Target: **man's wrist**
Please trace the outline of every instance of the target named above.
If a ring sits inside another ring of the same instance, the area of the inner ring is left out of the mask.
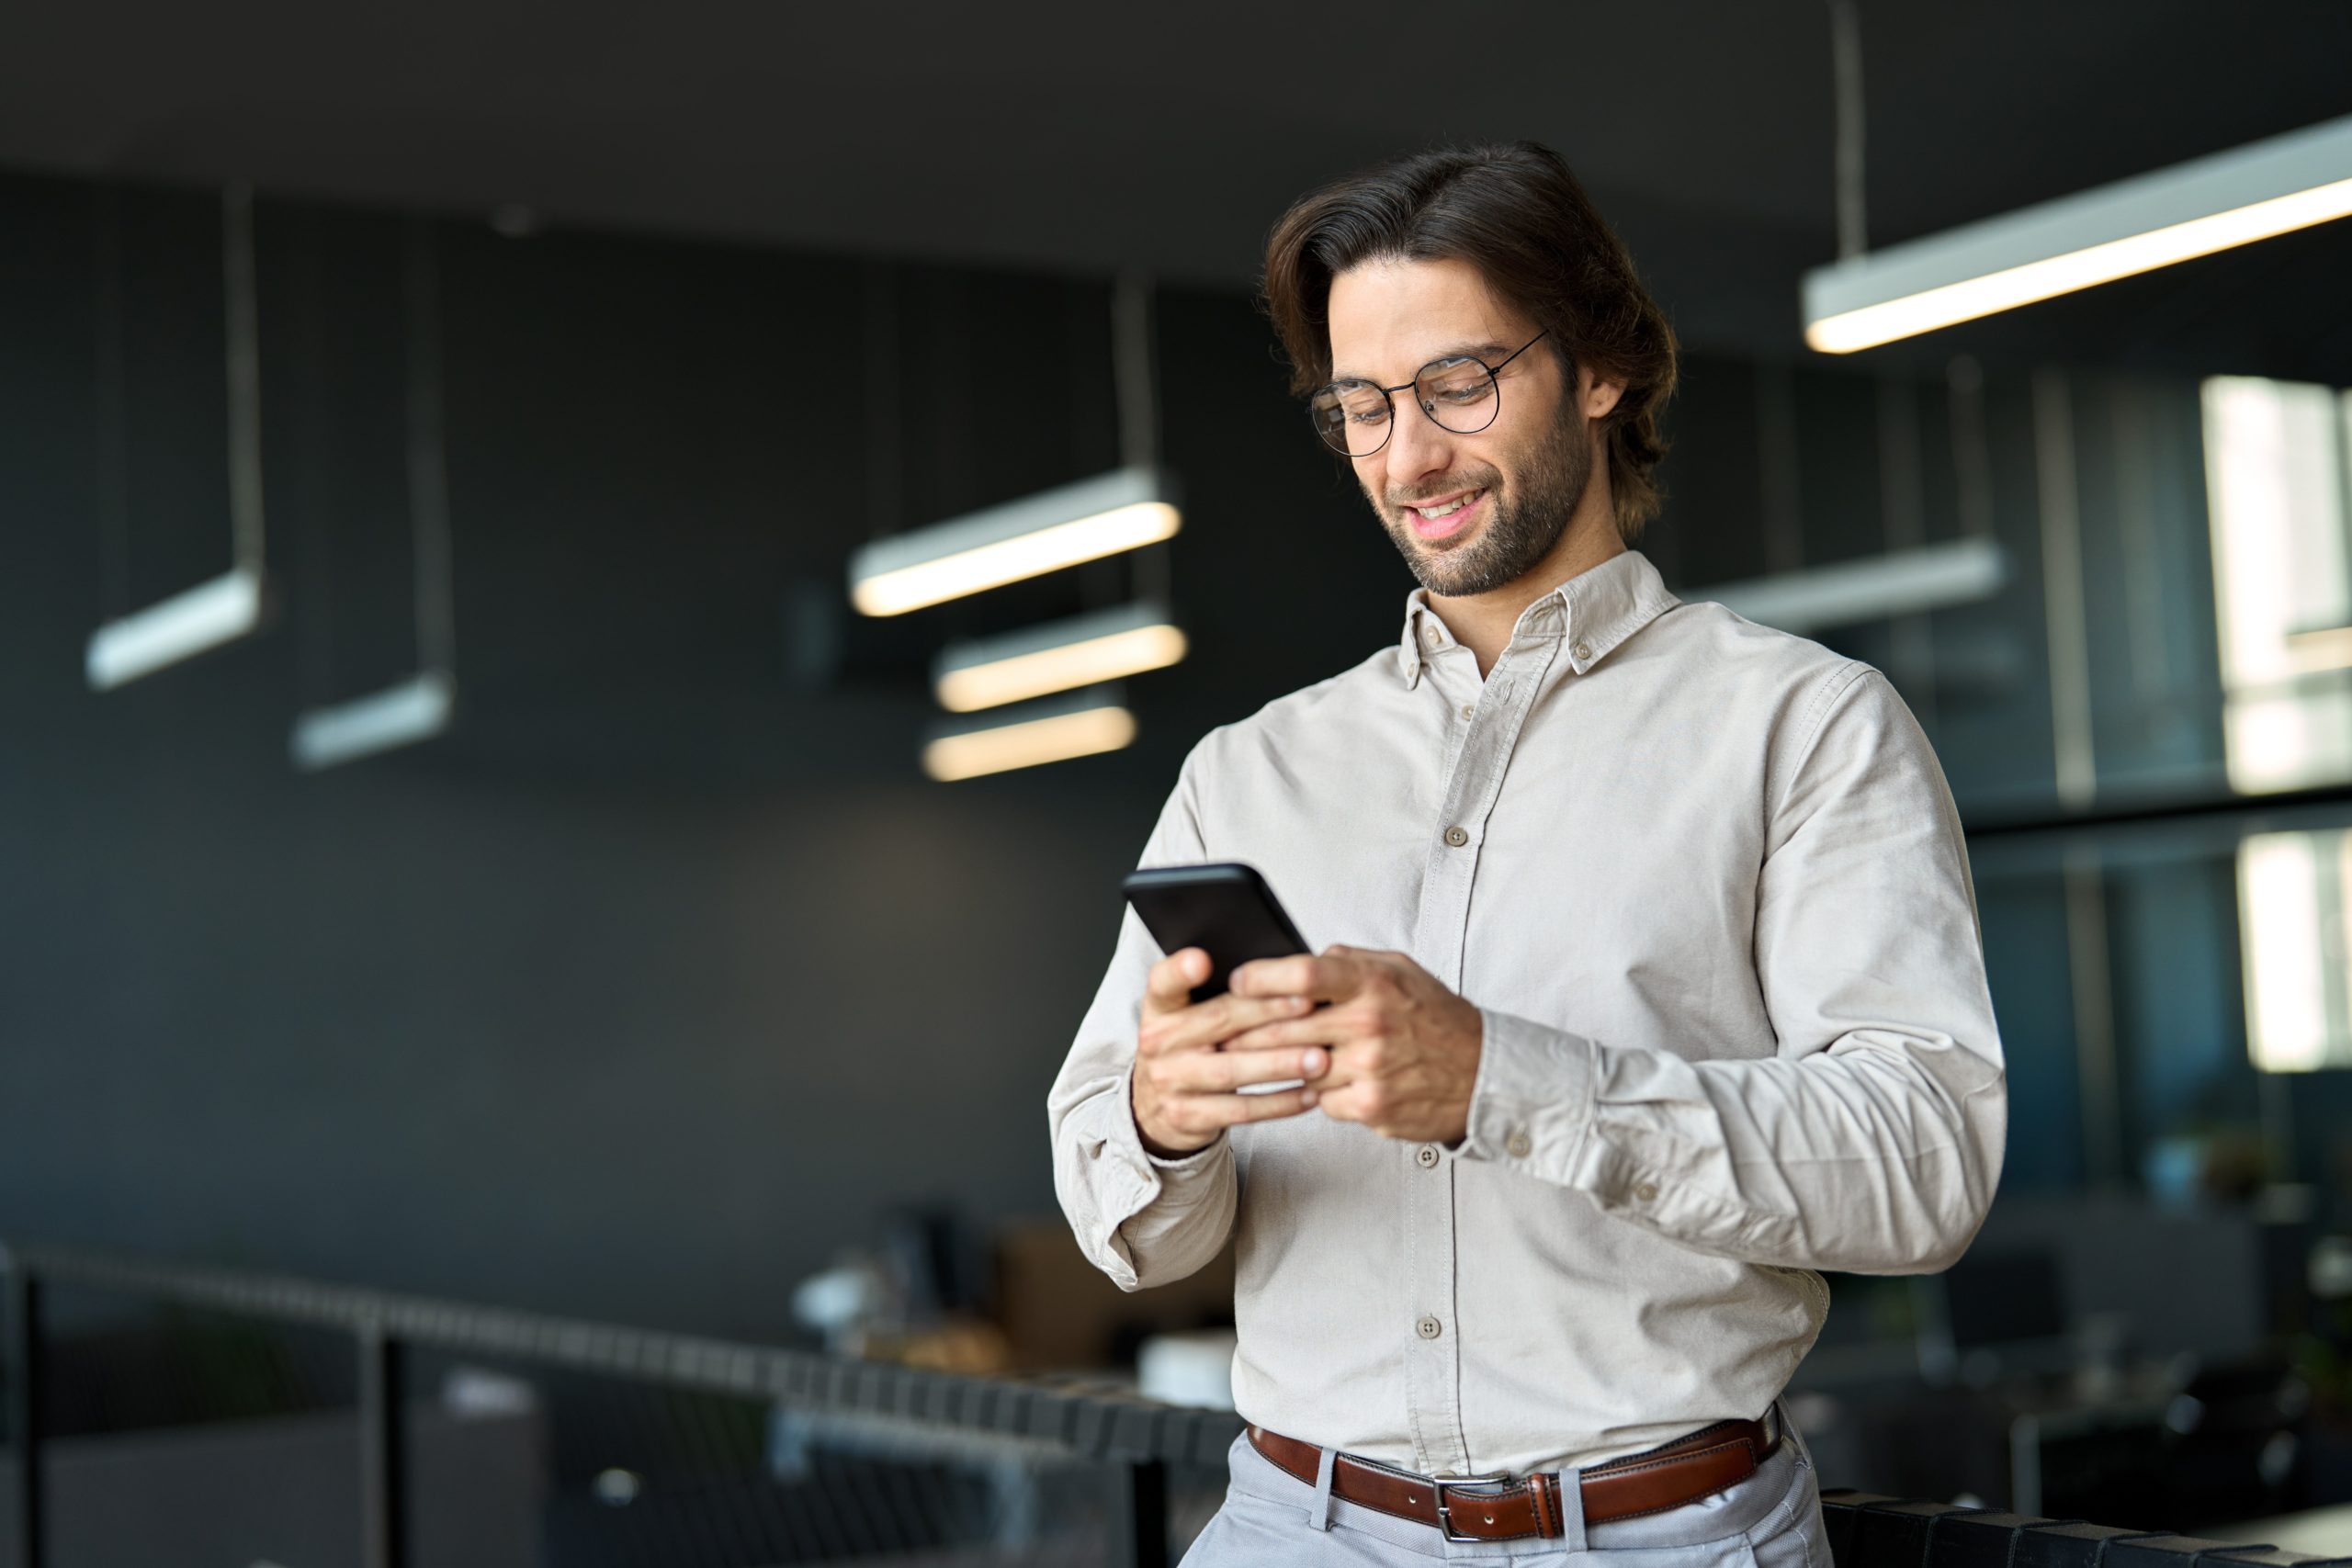
[[[1467,1139],[1486,1044],[1485,1012],[1464,998],[1459,998],[1466,1017],[1464,1032],[1468,1043],[1461,1054],[1465,1064],[1456,1101],[1446,1108],[1447,1114],[1438,1140],[1450,1148],[1457,1148]]]
[[[1191,1148],[1182,1148],[1165,1145],[1153,1137],[1148,1128],[1136,1099],[1139,1093],[1131,1072],[1129,1079],[1128,1109],[1138,1144],[1147,1156],[1157,1162],[1167,1164],[1182,1163],[1203,1152],[1216,1142],[1215,1136],[1203,1144]]]
[[[1191,1148],[1181,1148],[1165,1145],[1152,1137],[1138,1117],[1136,1121],[1136,1130],[1139,1143],[1146,1154],[1155,1159],[1165,1161],[1180,1161],[1198,1153],[1204,1145]]]

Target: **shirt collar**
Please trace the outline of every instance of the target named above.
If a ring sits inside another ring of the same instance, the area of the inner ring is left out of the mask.
[[[1679,604],[1645,556],[1629,549],[1555,587],[1524,609],[1514,629],[1513,643],[1569,638],[1568,662],[1580,676],[1663,612]],[[1455,639],[1429,604],[1426,589],[1417,588],[1408,595],[1398,649],[1399,675],[1408,689],[1418,682],[1425,657],[1453,646]]]

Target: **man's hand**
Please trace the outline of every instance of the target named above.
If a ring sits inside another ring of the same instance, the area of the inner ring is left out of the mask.
[[[1229,1041],[1227,1051],[1286,1056],[1304,1047],[1329,1046],[1332,1060],[1318,1098],[1325,1115],[1363,1123],[1385,1136],[1411,1141],[1455,1142],[1464,1136],[1484,1040],[1481,1012],[1404,954],[1334,946],[1318,954],[1255,961],[1236,969],[1232,990],[1254,1003],[1284,1001],[1329,1004],[1317,1010],[1258,1024]]]
[[[1317,1103],[1317,1082],[1329,1068],[1328,1054],[1320,1048],[1247,1049],[1230,1043],[1249,1030],[1307,1013],[1314,1002],[1293,995],[1248,998],[1229,993],[1193,1005],[1190,991],[1208,977],[1212,963],[1201,948],[1186,948],[1158,962],[1148,973],[1132,1082],[1132,1111],[1146,1149],[1162,1158],[1174,1157],[1205,1147],[1228,1125],[1299,1114]],[[1304,1088],[1250,1094],[1237,1092],[1242,1085],[1307,1079]]]

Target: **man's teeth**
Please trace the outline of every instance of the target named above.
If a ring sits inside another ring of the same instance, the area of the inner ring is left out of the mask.
[[[1426,521],[1441,521],[1453,516],[1482,497],[1484,491],[1478,491],[1445,502],[1435,508],[1414,508]]]

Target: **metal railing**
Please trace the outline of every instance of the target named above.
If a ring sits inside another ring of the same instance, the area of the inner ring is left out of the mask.
[[[1233,1413],[1169,1406],[1078,1378],[968,1376],[220,1269],[150,1262],[48,1247],[0,1249],[6,1279],[7,1433],[18,1459],[12,1480],[15,1561],[24,1568],[51,1568],[42,1376],[44,1292],[62,1287],[349,1337],[357,1392],[359,1560],[368,1568],[405,1568],[416,1560],[407,1528],[410,1484],[404,1359],[430,1350],[599,1375],[664,1389],[760,1402],[797,1411],[891,1419],[931,1433],[1001,1439],[1108,1469],[1106,1562],[1132,1568],[1163,1568],[1170,1557],[1169,1469],[1216,1470],[1241,1424]],[[2277,1568],[2345,1561],[2259,1546],[1835,1490],[1823,1496],[1829,1547],[1838,1568],[2205,1568],[2208,1563]]]
[[[16,1561],[23,1568],[50,1568],[42,1364],[44,1294],[61,1286],[348,1335],[356,1365],[361,1561],[368,1568],[410,1568],[403,1359],[425,1348],[528,1363],[806,1410],[891,1417],[933,1430],[1018,1439],[1022,1446],[1109,1468],[1110,1561],[1136,1568],[1163,1568],[1169,1558],[1168,1467],[1218,1467],[1242,1424],[1233,1413],[1164,1405],[1098,1382],[1066,1377],[976,1377],[220,1269],[152,1262],[44,1247],[14,1247],[0,1253],[7,1281],[7,1428],[18,1460],[13,1479]]]
[[[1840,1568],[2205,1568],[2209,1565],[2250,1564],[2256,1568],[2283,1568],[2348,1561],[2256,1545],[1938,1503],[1905,1500],[1854,1491],[1833,1491],[1823,1494],[1824,1515],[1832,1557]]]

